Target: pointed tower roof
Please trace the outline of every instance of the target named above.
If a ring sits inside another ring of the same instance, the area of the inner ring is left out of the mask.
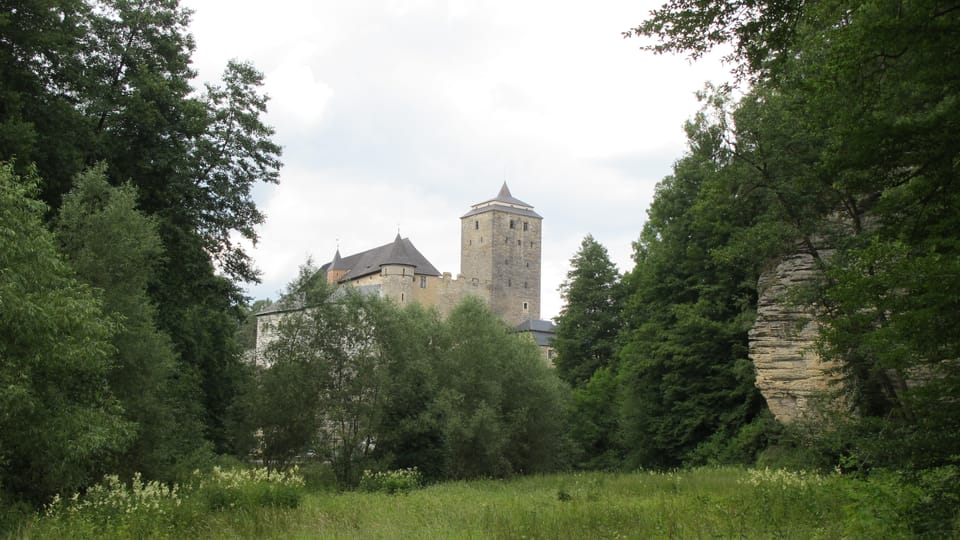
[[[508,187],[506,182],[504,182],[497,196],[494,198],[471,206],[471,210],[460,219],[466,218],[477,214],[495,210],[541,219],[543,218],[533,210],[533,206],[513,197]]]
[[[417,266],[412,257],[409,253],[404,242],[399,233],[398,233],[394,241],[386,258],[381,262],[379,266],[390,265],[394,265]]]
[[[505,180],[496,198],[491,200],[529,208],[534,208],[530,205],[513,197]]]
[[[328,270],[345,270],[347,269],[343,266],[343,262],[338,247],[333,259],[328,268]]]

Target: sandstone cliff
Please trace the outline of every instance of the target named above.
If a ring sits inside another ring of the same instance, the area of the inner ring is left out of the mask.
[[[796,253],[782,259],[776,267],[763,273],[758,280],[758,295],[757,318],[749,334],[750,356],[756,368],[756,385],[766,399],[771,412],[782,422],[789,422],[801,416],[808,408],[811,398],[829,388],[830,377],[823,371],[833,366],[820,360],[816,350],[817,328],[811,307],[795,305],[786,297],[791,290],[814,279],[818,273],[813,256],[803,253]],[[821,252],[822,257],[830,254]]]

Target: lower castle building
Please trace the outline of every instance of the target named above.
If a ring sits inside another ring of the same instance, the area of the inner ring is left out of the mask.
[[[473,205],[461,218],[460,274],[454,279],[450,272],[439,272],[410,240],[399,235],[392,242],[358,253],[342,257],[338,249],[332,260],[320,267],[328,283],[341,287],[356,287],[366,293],[388,298],[401,305],[412,302],[437,308],[444,317],[467,296],[477,296],[508,324],[521,332],[528,332],[539,344],[548,360],[553,357],[550,342],[553,336],[553,324],[540,320],[542,217],[533,210],[533,206],[514,198],[505,182],[496,197]],[[257,350],[261,349],[272,337],[270,329],[286,310],[278,305],[258,312]]]

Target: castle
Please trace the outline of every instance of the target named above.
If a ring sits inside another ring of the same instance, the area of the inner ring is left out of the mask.
[[[403,238],[398,234],[392,242],[361,252],[344,257],[337,250],[332,260],[320,267],[328,283],[340,287],[355,287],[365,294],[375,294],[403,305],[413,302],[437,308],[444,317],[467,296],[477,296],[508,324],[519,332],[527,332],[535,339],[548,360],[553,357],[550,342],[553,336],[553,324],[540,319],[542,217],[534,211],[532,206],[513,197],[505,182],[496,197],[473,205],[461,218],[460,274],[454,280],[449,272],[440,273],[408,238]],[[276,305],[257,314],[257,350],[271,339],[271,328],[286,309]]]

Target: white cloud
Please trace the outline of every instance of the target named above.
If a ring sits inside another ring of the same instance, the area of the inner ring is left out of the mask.
[[[318,80],[313,70],[309,65],[309,59],[318,48],[316,44],[304,43],[292,50],[285,60],[280,63],[278,67],[264,76],[264,90],[270,99],[266,121],[272,125],[280,125],[302,131],[317,127],[334,92],[332,88],[323,82]]]

